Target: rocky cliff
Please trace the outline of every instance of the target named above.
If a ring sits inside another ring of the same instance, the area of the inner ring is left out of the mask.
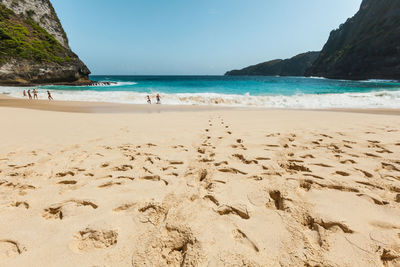
[[[336,30],[332,31],[328,40],[315,63],[306,72],[306,76],[318,76],[339,79],[400,79],[400,0],[364,0],[361,5],[360,9],[356,15],[349,19]]]
[[[237,76],[241,75],[246,76],[273,76],[277,75],[282,76],[304,76],[305,71],[310,67],[319,54],[319,52],[307,52],[285,60],[279,59],[274,60],[270,61],[247,67],[243,69],[239,70],[233,70],[226,73],[225,75],[232,76]]]
[[[90,84],[91,82],[88,77],[90,71],[80,59],[73,53],[69,47],[67,37],[57,16],[49,0],[0,0],[0,84],[21,85],[58,83],[67,84]]]

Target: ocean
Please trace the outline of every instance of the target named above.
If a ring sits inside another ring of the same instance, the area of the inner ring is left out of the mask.
[[[147,95],[151,96],[154,102],[156,93],[161,94],[162,104],[173,105],[216,105],[245,107],[310,109],[333,108],[400,108],[400,82],[384,80],[350,81],[346,80],[333,80],[321,78],[289,77],[272,77],[212,76],[90,76],[91,80],[112,82],[115,84],[96,86],[43,86],[31,87],[38,89],[40,98],[47,99],[46,90],[51,90],[54,99],[59,100],[94,101],[137,104],[145,104]],[[0,93],[4,93],[14,97],[22,98],[22,91],[27,88],[9,87],[0,87]]]

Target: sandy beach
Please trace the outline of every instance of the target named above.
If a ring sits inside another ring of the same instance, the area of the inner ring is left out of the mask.
[[[297,110],[245,110],[209,107],[194,107],[141,106],[95,103],[59,102],[29,102],[1,96],[0,104],[0,266],[281,266],[400,266],[400,118],[398,110],[343,110],[334,112]]]

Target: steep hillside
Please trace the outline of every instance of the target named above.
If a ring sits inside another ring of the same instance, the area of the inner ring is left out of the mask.
[[[19,1],[1,0],[0,5],[0,84],[20,85],[39,84],[57,83],[80,84],[87,84],[92,82],[88,78],[90,71],[74,53],[70,50],[66,35],[49,1],[47,0],[29,0]]]
[[[319,54],[319,52],[307,52],[285,60],[278,59],[270,61],[247,67],[243,69],[239,70],[233,70],[226,73],[225,75],[232,76],[237,76],[241,75],[246,76],[273,76],[277,75],[282,76],[303,76],[306,69],[310,67]]]
[[[364,0],[361,5],[360,9],[356,15],[349,19],[336,30],[332,31],[328,40],[318,58],[311,67],[306,72],[306,76],[320,76],[329,78],[344,79],[400,79],[400,0]]]
[[[4,4],[8,8],[14,11],[16,14],[25,16],[26,15],[34,21],[40,26],[44,29],[66,48],[69,48],[67,36],[66,35],[55,11],[49,0],[38,1],[36,0],[25,0],[21,1],[11,0],[0,0],[0,3]]]

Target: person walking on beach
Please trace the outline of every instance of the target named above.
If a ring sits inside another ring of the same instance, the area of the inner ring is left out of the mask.
[[[159,94],[156,95],[157,104],[161,104],[161,98]]]
[[[26,97],[27,95],[26,94],[26,90],[23,91],[23,96]]]
[[[38,99],[38,97],[36,89],[33,89],[33,93],[34,97],[32,98],[37,99]]]
[[[49,101],[53,100],[53,99],[51,95],[50,91],[47,90],[48,98]]]
[[[150,104],[151,104],[151,100],[148,94],[147,97],[147,103]]]
[[[30,92],[30,89],[27,91],[29,99],[32,99],[32,96]]]

